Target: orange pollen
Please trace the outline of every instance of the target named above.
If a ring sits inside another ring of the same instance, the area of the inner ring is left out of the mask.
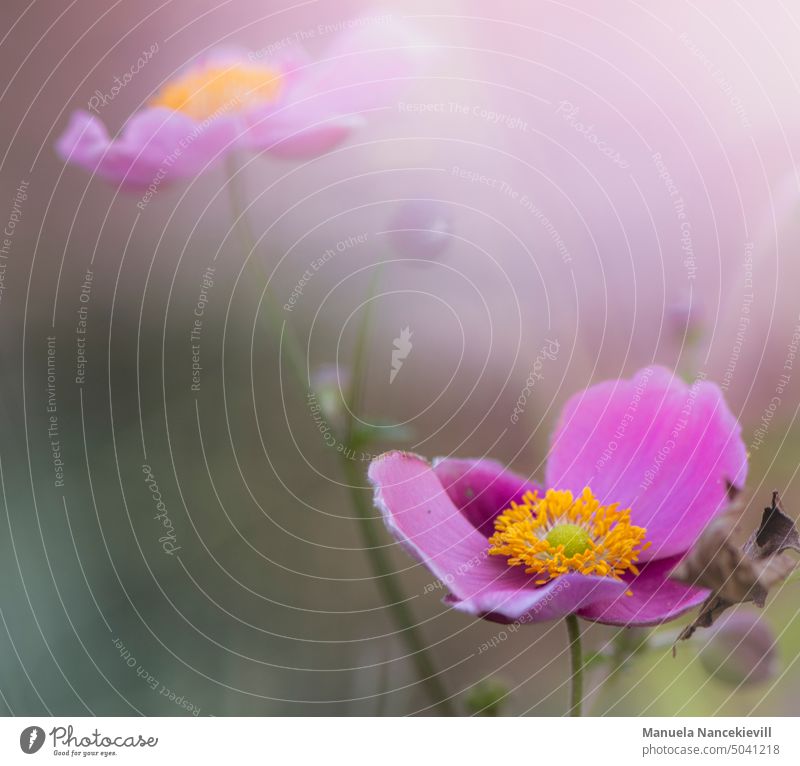
[[[509,566],[524,566],[526,573],[537,576],[535,583],[541,585],[564,574],[575,572],[587,575],[606,576],[619,580],[624,573],[639,574],[636,563],[640,554],[649,547],[650,543],[643,543],[647,529],[632,525],[630,521],[631,509],[619,510],[619,503],[602,506],[587,486],[577,498],[570,491],[548,490],[542,498],[535,492],[526,492],[520,504],[512,502],[511,507],[503,511],[495,521],[495,532],[490,539],[490,555],[507,556]]]
[[[239,112],[250,107],[275,101],[281,88],[281,74],[275,70],[246,64],[221,65],[215,64],[200,68],[195,68],[169,82],[149,103],[153,106],[158,106],[182,112],[196,119],[205,119],[220,116],[225,113]]]

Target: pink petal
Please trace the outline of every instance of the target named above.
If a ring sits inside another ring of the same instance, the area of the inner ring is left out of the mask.
[[[427,461],[414,454],[396,451],[383,454],[370,463],[368,476],[375,490],[375,504],[382,511],[386,525],[398,540],[421,561],[457,595],[463,599],[473,594],[476,586],[491,584],[506,567],[504,562],[488,556],[489,545],[486,538],[473,527],[451,501],[438,478]]]
[[[97,118],[84,111],[76,111],[72,115],[66,129],[55,143],[56,152],[64,161],[80,165],[93,172],[103,155],[111,144],[105,125]]]
[[[581,609],[598,601],[609,602],[624,593],[628,585],[612,578],[585,575],[574,573],[560,576],[543,586],[531,587],[523,583],[515,584],[507,581],[501,586],[493,587],[470,598],[460,599],[452,595],[445,599],[453,608],[498,622],[519,622],[525,624],[559,619],[573,613],[581,613]]]
[[[141,188],[153,183],[164,185],[171,181],[196,175],[218,159],[236,140],[241,128],[238,120],[223,117],[199,124],[183,113],[159,107],[145,109],[134,115],[124,128],[120,137],[112,140],[100,120],[86,112],[80,111],[73,114],[69,125],[56,144],[56,150],[64,160],[78,165],[106,179],[131,188]]]
[[[433,465],[436,475],[454,504],[474,527],[487,537],[494,533],[494,519],[514,501],[519,502],[524,492],[541,490],[536,484],[506,469],[502,464],[490,459],[448,459],[435,459]]]
[[[601,597],[608,598],[626,587],[610,578],[569,575],[544,587],[535,586],[533,579],[518,567],[509,567],[504,559],[488,555],[488,543],[452,502],[436,474],[427,461],[411,453],[391,452],[379,457],[370,464],[369,477],[375,489],[375,504],[381,509],[387,526],[401,543],[431,570],[434,575],[452,594],[450,601],[457,609],[481,616],[488,615],[496,619],[540,621],[566,615]]]
[[[322,60],[308,70],[305,80],[297,83],[297,96],[303,98],[312,96],[324,102],[328,111],[340,114],[359,112],[394,105],[397,95],[409,79],[417,75],[421,68],[423,49],[405,26],[392,18],[385,23],[375,23],[346,31],[338,35]]]
[[[611,625],[650,625],[659,624],[675,618],[703,602],[708,595],[708,590],[688,586],[669,579],[668,575],[676,566],[680,557],[651,562],[645,565],[637,577],[625,577],[626,583],[632,593],[631,597],[624,594],[597,599],[580,610],[577,614],[585,619]]]
[[[297,159],[314,157],[331,150],[348,138],[352,131],[363,125],[363,119],[357,116],[337,116],[320,109],[314,103],[300,106],[284,106],[277,110],[273,107],[247,113],[248,129],[243,138],[245,145],[254,152],[265,151],[275,156]]]
[[[727,482],[741,488],[747,474],[747,459],[740,426],[728,408],[717,385],[702,381],[691,388],[664,368],[641,369],[632,379],[600,383],[573,397],[566,405],[554,437],[546,470],[547,486],[579,492],[587,485],[602,502],[632,507],[632,522],[645,528],[652,547],[642,555],[642,560],[663,558],[687,551],[711,518],[727,504]]]

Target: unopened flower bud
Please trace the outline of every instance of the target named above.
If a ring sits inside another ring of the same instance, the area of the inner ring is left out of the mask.
[[[490,678],[480,682],[471,689],[465,701],[466,707],[470,714],[481,716],[500,716],[502,706],[509,693],[507,685],[498,679]]]
[[[706,319],[704,306],[696,296],[685,294],[667,305],[665,318],[667,328],[671,336],[677,341],[692,347],[702,336],[706,326]]]
[[[312,381],[313,395],[324,419],[334,428],[338,428],[343,420],[346,409],[345,399],[350,385],[350,376],[348,371],[336,365],[321,365],[312,375]]]
[[[396,212],[389,225],[392,243],[397,252],[407,258],[427,260],[435,260],[452,242],[453,216],[449,207],[442,203],[434,200],[412,200],[402,204]]]
[[[733,687],[761,684],[774,679],[778,672],[779,663],[775,637],[768,624],[750,609],[743,609],[723,616],[704,633],[697,633],[703,643],[699,651],[699,658],[703,667],[710,676]]]

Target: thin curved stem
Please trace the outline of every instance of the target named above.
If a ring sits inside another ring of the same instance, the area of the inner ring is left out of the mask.
[[[443,715],[455,716],[455,710],[443,686],[397,580],[384,552],[358,463],[351,458],[356,452],[356,421],[362,393],[370,312],[368,304],[357,341],[347,413],[344,449],[340,452],[343,470],[357,515],[361,534],[368,560],[384,601],[404,643],[420,680],[430,697],[434,707]],[[228,158],[229,190],[233,217],[253,275],[260,282],[266,281],[264,270],[255,251],[255,242],[244,207],[244,198],[239,185],[238,170],[235,160]],[[305,353],[292,328],[280,314],[268,285],[265,289],[264,302],[273,323],[284,328],[283,336],[291,371],[306,391],[311,390],[306,368]],[[370,289],[374,290],[377,279],[377,272]]]
[[[612,655],[608,660],[609,666],[605,677],[599,685],[596,696],[590,710],[590,715],[597,715],[597,703],[610,699],[612,690],[615,688],[623,663],[624,659],[617,640]]]
[[[345,440],[349,448],[353,446],[357,424],[357,415],[361,410],[363,390],[366,374],[367,348],[373,301],[381,270],[381,265],[377,264],[374,269],[369,285],[367,298],[355,345],[352,370],[352,376],[348,394],[347,408],[348,412],[345,429]]]
[[[568,636],[570,653],[571,684],[569,716],[580,717],[582,713],[583,687],[583,662],[580,627],[577,617],[573,613],[565,618]]]
[[[433,663],[397,580],[392,570],[378,534],[372,506],[363,486],[363,479],[355,457],[357,451],[356,438],[357,421],[364,389],[372,300],[377,288],[380,266],[376,266],[369,288],[367,301],[357,336],[352,369],[353,378],[351,382],[344,430],[345,448],[340,454],[354,506],[358,515],[360,530],[366,553],[384,601],[392,616],[414,664],[420,682],[424,685],[437,710],[444,715],[454,715],[455,711],[437,674]]]
[[[360,529],[365,551],[384,602],[390,613],[415,667],[416,673],[437,710],[444,716],[455,716],[455,710],[442,684],[408,605],[385,555],[378,533],[370,502],[364,488],[360,486],[361,476],[357,463],[343,454],[342,459],[343,469],[350,487],[352,501],[358,515]]]
[[[669,631],[656,636],[651,632],[642,633],[630,628],[621,628],[614,637],[612,654],[608,657],[608,669],[605,677],[596,690],[595,702],[590,714],[595,715],[598,703],[612,699],[618,699],[619,695],[615,693],[616,689],[625,669],[630,667],[631,661],[646,652],[673,647],[680,631]],[[603,710],[604,715],[609,713],[616,704]]]

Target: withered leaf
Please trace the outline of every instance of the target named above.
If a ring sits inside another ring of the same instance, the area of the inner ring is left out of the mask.
[[[773,492],[771,507],[764,509],[760,526],[753,534],[744,546],[745,554],[761,557],[779,554],[786,550],[792,550],[800,552],[800,535],[792,519],[785,514],[781,504],[778,492]]]
[[[729,512],[712,520],[701,535],[692,549],[671,574],[671,578],[689,584],[704,587],[729,600],[738,601],[757,581],[757,575],[745,560],[742,549],[733,540],[737,520]]]
[[[693,548],[669,577],[685,583],[708,588],[712,592],[701,607],[697,618],[680,633],[678,640],[684,640],[690,637],[698,627],[708,627],[727,609],[737,603],[752,602],[763,608],[770,588],[787,578],[795,568],[796,560],[784,551],[792,550],[800,552],[800,537],[793,521],[783,512],[778,493],[773,492],[771,506],[765,509],[759,526],[742,548],[735,544],[732,538],[737,525],[734,514],[729,512],[713,520],[702,534]]]

